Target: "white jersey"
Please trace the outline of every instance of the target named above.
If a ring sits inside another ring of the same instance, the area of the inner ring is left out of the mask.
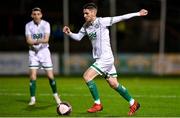
[[[88,26],[87,24],[83,24],[85,25],[81,28],[80,32],[87,34],[88,36],[91,41],[93,49],[92,51],[93,53],[93,58],[103,58],[107,57],[108,58],[113,57],[113,56],[110,43],[109,31],[110,30],[106,27],[110,25],[110,18],[96,18],[96,19],[93,23]]]
[[[45,34],[46,32],[46,34],[50,34],[50,25],[47,21],[43,20],[42,19],[39,25],[38,23],[38,25],[33,22],[35,21],[31,21],[26,24],[25,29],[25,34],[26,36],[30,35],[33,40],[39,40],[43,38],[44,38]],[[39,50],[43,48],[49,47],[49,44],[47,43],[41,43],[37,45],[33,45],[32,47],[36,50]]]
[[[88,36],[91,41],[93,49],[92,51],[93,53],[93,58],[98,59],[98,58],[105,59],[114,59],[113,54],[111,49],[110,40],[109,31],[108,26],[111,26],[113,24],[123,20],[128,19],[135,16],[139,16],[140,15],[137,11],[137,13],[132,13],[120,16],[110,17],[100,18],[102,17],[97,17],[93,23],[89,24],[86,24],[86,22],[80,30],[79,33],[75,34],[76,33],[69,33],[70,37],[76,40],[81,40],[84,35],[88,35]]]

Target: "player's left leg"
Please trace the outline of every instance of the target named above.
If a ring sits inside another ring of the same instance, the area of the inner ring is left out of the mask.
[[[112,77],[110,76],[106,79],[111,87],[112,88],[116,90],[123,98],[129,102],[130,106],[130,110],[128,114],[130,117],[132,115],[139,109],[140,105],[139,103],[132,98],[128,91],[124,86],[119,84],[119,82],[118,82],[116,77]]]
[[[51,58],[51,54],[48,48],[43,48],[45,49],[40,50],[41,55],[39,55],[41,64],[45,70],[48,77],[50,86],[52,90],[54,98],[57,104],[60,104],[61,102],[59,95],[58,95],[56,83],[55,78],[54,80],[53,66]]]
[[[57,89],[56,82],[54,78],[53,70],[52,69],[50,70],[46,70],[47,75],[49,80],[49,83],[53,93],[54,98],[57,104],[60,104],[61,102],[60,98],[58,94]]]

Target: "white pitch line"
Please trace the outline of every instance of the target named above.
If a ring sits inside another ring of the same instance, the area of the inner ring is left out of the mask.
[[[132,95],[136,98],[180,98],[180,96],[176,95]],[[0,96],[26,96],[30,94],[20,93],[0,93]],[[64,96],[69,96],[73,97],[78,96],[88,96],[88,97],[92,95],[88,94],[82,94],[84,95],[80,94],[72,94],[64,93],[59,95]],[[52,96],[52,94],[48,93],[41,93],[37,95],[41,96]],[[101,96],[104,96],[112,98],[116,97],[118,96],[113,95],[109,95],[101,94]]]

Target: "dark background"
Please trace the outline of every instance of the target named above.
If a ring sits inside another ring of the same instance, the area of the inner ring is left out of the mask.
[[[64,45],[64,39],[62,31],[63,25],[63,0],[7,0],[0,4],[0,51],[3,52],[19,51],[20,52],[27,51],[28,47],[26,43],[24,33],[25,28],[25,24],[31,20],[30,14],[33,7],[40,7],[43,12],[43,19],[49,21],[51,25],[51,31],[50,50],[53,52],[63,53]],[[117,49],[118,53],[159,53],[159,43],[160,18],[161,0],[116,0],[116,15],[122,15],[127,13],[139,11],[142,7],[149,11],[149,15],[145,17],[136,17],[119,23],[115,25],[117,29]],[[166,18],[165,41],[165,53],[180,53],[180,16],[179,0],[167,0]],[[91,2],[95,2],[98,6],[99,10],[97,15],[103,17],[110,16],[109,7],[110,9],[109,2],[111,0],[69,0],[69,12],[70,26],[73,32],[78,32],[84,22],[82,11],[82,6],[86,3]],[[79,52],[86,53],[91,51],[91,46],[86,36],[80,43],[72,40],[70,40],[70,52],[75,53]]]

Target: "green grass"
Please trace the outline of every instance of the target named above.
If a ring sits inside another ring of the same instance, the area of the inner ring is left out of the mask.
[[[119,82],[125,86],[128,90],[131,95],[141,103],[141,107],[139,111],[135,115],[135,117],[176,117],[180,116],[180,79],[176,78],[172,78],[144,77],[135,77],[120,77]],[[56,109],[56,105],[53,99],[51,90],[49,86],[48,80],[44,77],[38,78],[37,83],[37,88],[36,95],[37,103],[34,107],[30,107],[27,105],[29,101],[29,82],[28,78],[24,77],[0,77],[0,117],[22,117],[20,116],[29,117],[57,117]],[[67,101],[73,106],[73,110],[70,116],[77,117],[126,117],[129,110],[129,105],[117,92],[110,88],[106,81],[102,78],[97,78],[95,79],[104,108],[105,109],[101,112],[91,114],[86,112],[87,108],[91,106],[93,102],[89,91],[86,85],[83,80],[79,77],[57,77],[56,79],[59,92],[62,100]]]

